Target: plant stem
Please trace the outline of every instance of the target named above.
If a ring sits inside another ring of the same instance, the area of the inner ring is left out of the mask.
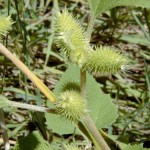
[[[55,96],[51,90],[49,90],[49,89],[37,76],[32,73],[33,72],[29,70],[25,64],[24,64],[14,55],[4,46],[0,43],[0,52],[12,61],[25,75],[27,75],[28,78],[34,83],[36,87],[38,87],[41,91],[51,102],[55,102]]]
[[[86,125],[86,127],[90,132],[94,138],[98,143],[101,149],[104,150],[110,150],[109,146],[107,144],[97,129],[93,121],[89,115],[90,114],[86,114],[84,121],[83,120],[85,127]]]
[[[103,138],[100,134],[95,125],[93,121],[89,115],[90,114],[86,114],[85,119],[83,121],[84,124],[88,130],[92,135],[92,136],[97,143],[94,143],[97,149],[108,150],[110,150],[109,146],[107,144]],[[81,93],[83,98],[86,99],[86,70],[85,70],[82,68],[81,67],[80,74],[80,83]],[[90,40],[94,24],[95,17],[93,13],[91,13],[89,24],[87,30],[87,35],[88,33],[87,37],[90,42]]]
[[[4,143],[5,150],[9,150],[10,148],[9,140],[6,128],[6,126],[4,117],[4,113],[2,108],[0,108],[0,127],[2,130],[2,135]]]
[[[83,98],[86,99],[86,70],[81,69],[80,72],[80,79],[81,77],[80,81],[81,93]]]
[[[88,24],[87,33],[87,37],[90,42],[90,40],[93,29],[95,18],[94,14],[91,12],[90,16],[90,20]]]
[[[85,71],[82,67],[80,71],[80,82],[81,92],[84,99],[86,99],[86,69]],[[94,22],[95,18],[93,13],[91,13],[90,18],[90,19],[87,30],[87,39],[90,41],[91,36],[94,24]]]
[[[80,70],[80,83],[81,93],[84,99],[86,99],[86,70],[82,68]],[[90,19],[87,30],[87,39],[90,41],[91,36],[93,28],[95,18],[93,14],[94,13],[91,13],[90,18]]]
[[[86,70],[82,68],[81,67],[80,74],[80,81],[81,93],[84,99],[86,99]],[[91,13],[90,18],[89,24],[88,25],[87,32],[88,36],[87,34],[87,39],[90,41],[91,36],[94,24],[94,22],[95,18],[93,13]]]

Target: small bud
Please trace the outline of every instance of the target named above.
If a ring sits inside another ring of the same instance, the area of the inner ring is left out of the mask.
[[[87,59],[87,63],[85,63],[85,69],[89,69],[93,72],[104,74],[112,74],[116,73],[123,67],[124,67],[127,62],[127,59],[116,50],[115,49],[111,49],[108,47],[99,47],[101,48],[96,48],[95,52],[94,50],[90,52]]]
[[[56,110],[60,116],[64,117],[71,121],[72,122],[73,122],[77,123],[80,119],[84,117],[84,115],[86,112],[86,101],[84,100],[79,92],[71,90],[68,90],[62,93],[61,94],[59,99],[56,103]]]

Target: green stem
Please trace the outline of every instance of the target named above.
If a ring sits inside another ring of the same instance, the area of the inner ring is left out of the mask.
[[[81,92],[84,99],[86,99],[86,70],[82,68],[81,67],[80,74],[80,82]],[[90,41],[91,36],[94,24],[95,17],[93,13],[91,13],[90,18],[90,19],[87,30],[87,39]]]
[[[84,124],[88,130],[92,135],[96,143],[95,144],[95,145],[97,149],[106,150],[110,150],[109,146],[107,144],[97,129],[93,121],[89,115],[88,113],[85,117],[84,122],[83,120]]]
[[[95,18],[94,14],[92,12],[90,15],[90,19],[87,30],[87,37],[90,42],[90,40],[93,29]]]
[[[81,77],[80,81],[81,93],[83,98],[86,99],[86,70],[81,69],[80,72],[80,77]]]
[[[103,150],[110,150],[109,146],[107,144],[103,138],[100,134],[95,125],[93,121],[89,115],[87,114],[85,117],[84,121],[83,119],[84,124],[88,130],[92,135],[91,135],[94,139],[93,141],[95,145],[98,150],[102,149]],[[80,83],[81,93],[84,99],[86,99],[86,70],[85,70],[82,68],[81,67],[80,74]],[[94,24],[95,17],[93,13],[91,13],[89,24],[87,30],[88,35],[87,36],[88,40],[90,41],[91,36]]]
[[[84,99],[86,99],[86,70],[82,68],[81,67],[80,74],[80,82],[81,92]],[[91,36],[94,24],[94,22],[95,18],[93,13],[91,13],[90,19],[87,30],[87,39],[90,41]]]

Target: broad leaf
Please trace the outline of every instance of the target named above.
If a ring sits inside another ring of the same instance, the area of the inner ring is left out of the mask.
[[[96,124],[97,128],[99,129],[108,125],[110,125],[116,120],[117,116],[117,106],[112,103],[112,100],[110,96],[111,95],[105,94],[100,90],[100,85],[96,82],[94,78],[88,74],[87,79],[87,93],[88,107],[90,112],[89,112],[92,118]]]
[[[63,118],[62,118],[59,116],[55,114],[48,113],[47,112],[45,116],[46,118],[46,123],[49,129],[52,129],[52,133],[53,132],[57,133],[61,135],[64,134],[68,134],[73,133],[75,129],[75,125],[74,125],[67,120]],[[48,101],[47,102],[48,107],[53,108],[55,107],[53,104]]]
[[[53,114],[51,114],[47,113],[46,116],[46,124],[47,124],[49,129],[52,129],[52,132],[56,133],[60,135],[74,133],[75,129],[75,125],[71,124],[69,121],[64,119],[57,115]]]
[[[100,90],[100,86],[99,85],[91,75],[87,74],[87,103],[89,112],[93,120],[96,124],[97,128],[99,129],[108,125],[110,125],[114,122],[117,117],[117,107],[113,104],[111,99],[109,95],[105,94]],[[47,124],[49,128],[50,128],[57,133],[62,134],[74,133],[73,132],[74,130],[74,126],[70,123],[66,121],[57,116],[58,115],[47,114],[46,116],[47,120]],[[55,96],[59,96],[60,92],[60,90],[64,84],[65,83],[74,81],[79,83],[80,77],[80,71],[78,67],[74,65],[70,65],[68,69],[62,76],[58,83],[56,84],[54,92],[57,95]],[[64,125],[64,120],[65,122],[65,124]]]
[[[35,131],[37,132],[34,132],[30,134],[26,137],[19,139],[19,140],[16,145],[14,149],[15,150],[52,150],[52,149],[49,143],[43,139],[43,137],[38,133],[40,132]]]
[[[133,0],[88,0],[88,2],[90,6],[91,10],[94,14],[96,16],[100,13],[104,12],[112,8],[119,6],[136,6],[150,8],[150,0],[135,0],[137,1]]]

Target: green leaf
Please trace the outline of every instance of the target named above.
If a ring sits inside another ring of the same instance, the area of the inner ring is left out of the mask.
[[[55,114],[51,114],[47,113],[46,116],[46,123],[49,129],[52,129],[52,132],[56,133],[60,135],[74,133],[75,127],[75,125],[74,125],[70,122],[69,121],[64,119],[65,118],[62,118],[59,116]]]
[[[90,6],[91,10],[94,14],[96,16],[100,13],[104,12],[112,8],[119,6],[134,6],[143,7],[150,8],[150,0],[135,0],[137,1],[133,0],[88,0],[88,2]]]
[[[19,140],[16,145],[14,149],[15,150],[52,150],[52,149],[49,143],[43,139],[43,137],[38,133],[40,132],[35,131],[37,132],[34,132],[23,138],[19,139]]]
[[[88,105],[90,113],[90,114],[92,118],[96,124],[97,128],[99,129],[103,127],[106,127],[107,125],[111,125],[116,119],[118,115],[117,114],[117,110],[118,110],[116,105],[112,103],[112,99],[111,99],[110,95],[106,94],[103,93],[101,89],[100,91],[100,85],[96,82],[94,78],[88,74],[87,79],[87,95]]]
[[[148,46],[150,45],[150,43],[147,38],[143,35],[139,34],[129,34],[125,35],[122,35],[119,39],[126,42],[137,44],[141,45]]]
[[[1,95],[0,96],[0,108],[9,106],[9,100],[5,97]]]
[[[25,91],[18,88],[11,87],[8,87],[4,88],[4,91],[9,92],[14,92],[16,97],[19,98],[24,99],[22,100],[26,100],[26,92]],[[27,101],[32,100],[37,100],[37,97],[32,94],[28,93],[27,100]]]
[[[87,74],[87,102],[88,108],[90,115],[96,124],[97,128],[99,129],[108,125],[110,125],[116,120],[117,116],[117,107],[113,104],[111,99],[109,95],[105,94],[100,90],[100,86],[99,85],[91,75]],[[48,127],[50,128],[55,132],[60,134],[64,134],[73,133],[74,129],[75,126],[71,124],[71,123],[62,119],[56,115],[52,114],[46,114],[47,122]],[[70,65],[66,72],[64,73],[58,83],[56,84],[54,92],[56,96],[59,96],[60,92],[60,90],[64,84],[65,83],[70,81],[71,82],[75,82],[79,83],[80,81],[80,68],[74,65]]]
[[[142,144],[138,145],[130,145],[126,146],[123,150],[149,150],[147,148],[143,148]]]

